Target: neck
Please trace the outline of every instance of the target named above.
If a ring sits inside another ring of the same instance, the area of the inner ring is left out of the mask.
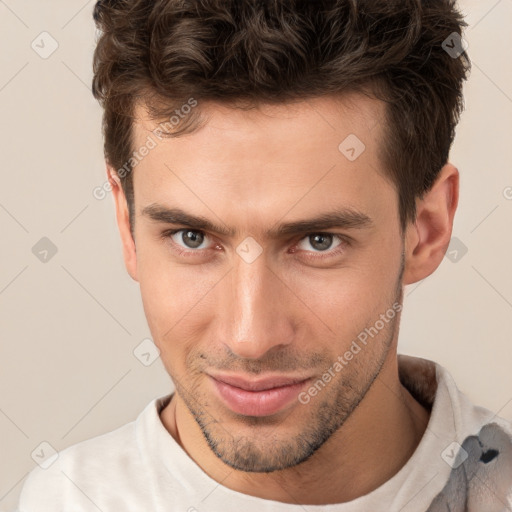
[[[232,469],[217,457],[210,449],[199,427],[177,393],[160,415],[166,428],[192,459],[212,478],[226,487],[245,494],[286,503],[299,503],[305,505],[318,505],[347,502],[369,493],[393,477],[404,465],[415,450],[425,431],[430,415],[410,394],[399,381],[396,357],[388,360],[377,378],[359,405],[334,435],[306,461],[294,467],[270,473],[249,473]]]

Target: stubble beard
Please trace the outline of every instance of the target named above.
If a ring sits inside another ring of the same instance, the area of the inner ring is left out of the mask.
[[[367,350],[366,357],[355,356],[316,397],[311,398],[310,404],[294,406],[289,415],[295,411],[297,420],[290,423],[294,429],[299,421],[301,424],[300,432],[292,434],[288,431],[280,433],[280,427],[287,419],[287,415],[280,421],[273,417],[251,417],[235,415],[243,430],[252,429],[251,435],[243,435],[236,431],[236,427],[225,425],[218,411],[209,412],[203,401],[180,389],[181,386],[176,386],[178,393],[193,416],[210,448],[217,457],[234,469],[246,472],[268,473],[293,467],[306,461],[338,431],[362,401],[378,377],[385,362],[394,337],[397,324],[397,316],[389,322],[386,332],[380,332],[386,337],[380,340],[374,339],[369,343],[378,343],[379,347],[362,347],[360,356]]]
[[[333,379],[323,390],[306,405],[299,405],[297,420],[291,423],[295,425],[301,421],[301,430],[293,435],[289,431],[280,433],[278,428],[286,421],[287,415],[281,421],[273,417],[251,417],[236,415],[238,421],[244,429],[251,428],[251,435],[242,435],[233,428],[223,425],[222,419],[216,410],[209,412],[206,403],[184,390],[176,383],[177,391],[197,423],[209,447],[217,457],[230,467],[244,472],[269,473],[294,467],[308,460],[339,430],[359,405],[381,373],[383,367],[397,332],[399,315],[395,315],[377,337],[368,342],[379,346],[365,346]],[[394,303],[402,304],[403,296],[402,280],[404,269],[405,255],[403,252],[399,275],[396,283]],[[297,410],[297,405],[288,416]]]

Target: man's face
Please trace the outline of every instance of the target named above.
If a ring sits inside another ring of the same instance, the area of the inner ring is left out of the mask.
[[[148,322],[165,366],[177,387],[177,405],[198,423],[213,452],[228,465],[246,471],[271,471],[295,465],[306,459],[332,435],[358,405],[395,349],[399,316],[388,313],[401,298],[401,278],[403,242],[399,227],[397,192],[385,176],[378,152],[382,137],[383,104],[360,95],[348,95],[341,98],[324,98],[248,111],[235,110],[212,103],[197,106],[208,119],[204,127],[188,135],[160,140],[151,133],[157,126],[138,109],[139,120],[135,125],[135,149],[147,144],[148,135],[158,143],[134,169],[136,273]],[[223,231],[186,222],[166,223],[164,209],[176,210],[205,219]],[[339,213],[343,217],[330,225],[310,220]],[[309,391],[317,383],[317,392]]]

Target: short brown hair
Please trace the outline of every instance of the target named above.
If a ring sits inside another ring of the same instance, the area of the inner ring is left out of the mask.
[[[466,52],[450,56],[442,42],[450,39],[450,47],[460,43],[464,22],[453,0],[103,0],[96,3],[93,15],[100,34],[94,56],[93,94],[104,107],[103,127],[107,162],[116,169],[126,166],[132,153],[132,130],[134,110],[138,101],[144,101],[154,119],[164,118],[190,99],[218,101],[238,106],[297,101],[311,97],[368,89],[386,103],[386,123],[381,150],[385,171],[397,188],[402,231],[416,216],[415,200],[430,189],[443,165],[447,162],[456,124],[463,108],[462,85],[470,66]],[[134,218],[132,171],[121,176],[121,183],[129,204],[132,229]],[[175,136],[194,130],[193,115],[183,124],[171,133]]]

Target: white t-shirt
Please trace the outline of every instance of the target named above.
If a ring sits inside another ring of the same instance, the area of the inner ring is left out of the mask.
[[[512,426],[488,410],[473,405],[457,388],[448,372],[437,364],[422,359],[400,356],[399,363],[401,381],[419,401],[431,407],[431,416],[425,434],[410,459],[395,476],[371,493],[347,503],[320,506],[288,504],[254,497],[234,491],[213,480],[193,461],[166,430],[159,417],[159,411],[170,401],[171,395],[152,400],[135,420],[111,432],[74,445],[60,452],[54,462],[46,469],[37,466],[27,478],[19,502],[19,512],[197,512],[317,512],[321,511],[340,512],[448,512],[512,512]]]

